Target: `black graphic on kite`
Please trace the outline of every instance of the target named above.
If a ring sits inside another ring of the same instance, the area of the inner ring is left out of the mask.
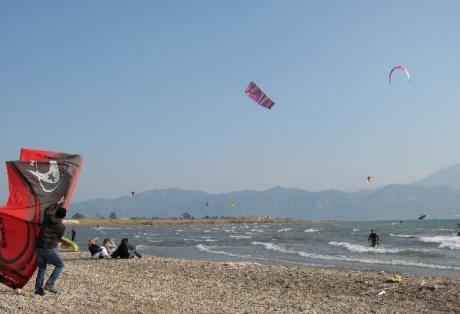
[[[82,163],[82,156],[74,155],[39,150],[21,149],[20,161],[6,161],[9,187],[8,202],[0,208],[0,281],[14,289],[23,287],[33,274],[36,268],[35,244],[46,209],[56,208],[56,204],[64,197],[64,202],[63,206],[67,208],[69,204],[78,179]]]

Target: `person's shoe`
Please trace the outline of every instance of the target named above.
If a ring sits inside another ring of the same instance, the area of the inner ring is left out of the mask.
[[[44,296],[45,294],[45,290],[44,292],[43,288],[39,288],[41,289],[35,290],[35,294],[37,295]]]
[[[45,285],[44,289],[49,291],[49,292],[57,294],[58,292],[58,290],[53,286]]]

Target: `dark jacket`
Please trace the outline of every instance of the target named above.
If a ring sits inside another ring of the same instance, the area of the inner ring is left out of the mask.
[[[379,240],[379,236],[374,232],[373,232],[369,235],[368,240],[374,242],[380,241]]]
[[[111,257],[114,258],[120,257],[121,258],[127,258],[134,257],[132,252],[130,251],[135,251],[135,249],[132,245],[128,244],[128,243],[127,239],[123,239],[121,243],[116,250],[116,251],[111,254]]]
[[[89,250],[91,255],[93,255],[97,253],[103,249],[99,246],[95,244],[93,244],[89,246]]]
[[[37,240],[37,247],[50,249],[57,248],[59,242],[64,234],[65,230],[65,226],[60,218],[56,217],[56,211],[59,207],[59,205],[53,205],[46,209],[43,223],[41,226],[39,236]]]

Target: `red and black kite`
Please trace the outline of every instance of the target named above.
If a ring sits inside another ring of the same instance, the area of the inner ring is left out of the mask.
[[[40,224],[43,220],[44,214],[47,208],[55,208],[60,199],[64,197],[65,201],[62,206],[67,208],[69,204],[78,179],[82,164],[82,156],[38,150],[21,149],[20,160],[6,162],[9,188],[9,193],[7,203],[0,207],[0,281],[14,289],[23,287],[33,274],[37,266],[35,254],[36,239],[40,230]]]

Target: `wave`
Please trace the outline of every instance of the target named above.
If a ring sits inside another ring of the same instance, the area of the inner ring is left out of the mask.
[[[136,248],[136,250],[144,250],[152,248],[154,246],[144,245],[138,245],[134,248]]]
[[[424,237],[419,237],[419,241],[431,243],[440,243],[438,247],[443,248],[456,249],[456,250],[460,249],[460,236],[426,236]]]
[[[276,262],[287,263],[297,265],[309,266],[314,267],[331,267],[330,265],[307,263],[293,261],[278,259],[269,259],[261,257],[241,254],[237,254],[220,250],[219,249],[218,251],[216,247],[207,246],[202,244],[195,245],[199,250],[207,253],[224,255],[234,257],[256,260],[260,260],[268,262]]]
[[[389,235],[393,237],[411,238],[415,238],[418,236],[414,235],[400,234],[394,234],[390,233]]]
[[[255,241],[250,244],[264,246],[267,250],[272,250],[284,253],[293,254],[308,258],[325,260],[336,261],[354,262],[366,264],[374,264],[395,265],[428,268],[435,269],[456,270],[460,270],[460,267],[440,265],[422,263],[418,262],[403,260],[389,260],[371,259],[355,258],[351,257],[330,255],[311,253],[290,249],[271,243],[257,242]]]
[[[215,247],[212,247],[201,244],[199,244],[195,246],[199,249],[198,250],[209,253],[217,254],[221,254],[229,256],[240,257],[244,257],[244,255],[233,254],[233,253],[217,250],[215,250]]]
[[[277,232],[284,232],[289,231],[292,229],[290,228],[285,228],[277,230]]]
[[[361,245],[344,242],[337,242],[331,241],[327,244],[335,246],[343,247],[347,249],[352,252],[365,253],[369,252],[372,253],[398,253],[402,251],[403,250],[397,249],[391,249],[375,247],[368,247]]]
[[[197,239],[185,238],[182,240],[186,241],[201,242],[217,242],[220,240],[215,240],[207,238],[201,239]]]
[[[356,228],[351,230],[354,232],[359,231],[361,230],[358,228]]]
[[[320,232],[319,231],[319,230],[314,228],[310,228],[303,231],[306,233]]]
[[[403,249],[393,248],[371,247],[355,244],[344,242],[338,242],[330,241],[328,244],[345,248],[352,252],[363,253],[375,253],[384,254],[388,253],[392,254],[401,253],[417,254],[433,256],[437,256],[440,255],[427,249],[423,249],[407,248]]]
[[[237,235],[231,235],[228,237],[232,238],[241,239],[247,239],[252,238],[251,236]]]

